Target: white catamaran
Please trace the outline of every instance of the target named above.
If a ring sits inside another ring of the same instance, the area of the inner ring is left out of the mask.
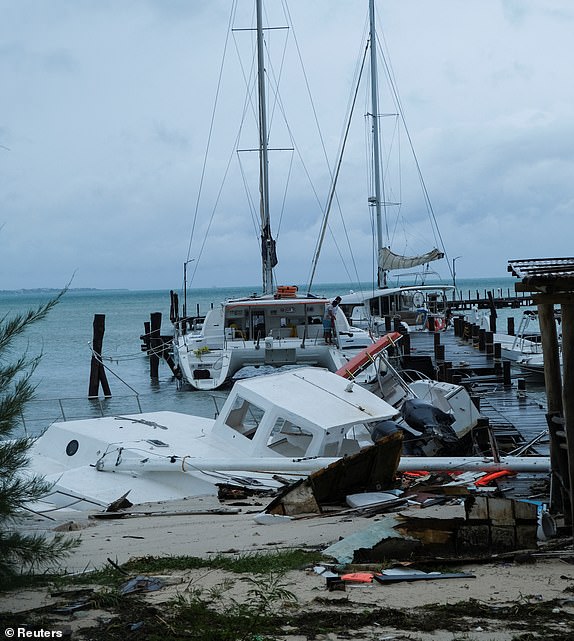
[[[199,331],[188,331],[187,318],[175,323],[174,354],[184,379],[195,389],[212,390],[226,384],[242,367],[253,366],[317,365],[335,372],[356,353],[373,342],[370,334],[363,329],[352,327],[341,309],[337,311],[334,330],[334,344],[325,344],[322,322],[329,299],[308,294],[300,295],[296,286],[275,286],[273,269],[277,263],[275,244],[271,231],[268,166],[268,134],[265,67],[263,53],[265,48],[261,1],[257,0],[256,12],[258,97],[260,226],[262,262],[262,294],[245,298],[225,301],[208,312]],[[364,375],[374,377],[374,371]]]

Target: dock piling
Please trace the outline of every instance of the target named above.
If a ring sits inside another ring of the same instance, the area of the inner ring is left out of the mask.
[[[92,352],[89,383],[88,398],[98,398],[100,382],[105,397],[111,397],[112,395],[107,379],[104,366],[102,362],[102,356],[103,338],[105,330],[105,315],[101,314],[94,314],[93,329]]]

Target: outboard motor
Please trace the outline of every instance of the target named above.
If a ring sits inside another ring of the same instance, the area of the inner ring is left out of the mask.
[[[424,452],[421,450],[419,440],[422,435],[421,433],[404,424],[400,424],[392,420],[383,420],[376,423],[371,433],[372,442],[376,442],[385,436],[399,432],[403,434],[402,454],[409,456],[415,456],[424,455]]]
[[[383,420],[377,422],[374,427],[371,433],[371,438],[374,443],[380,439],[384,437],[395,433],[401,431],[400,427],[395,421],[389,420]]]
[[[405,400],[401,408],[401,415],[409,426],[418,431],[429,436],[433,435],[437,436],[447,445],[456,443],[459,440],[451,425],[455,422],[454,416],[443,411],[430,403],[418,398]]]

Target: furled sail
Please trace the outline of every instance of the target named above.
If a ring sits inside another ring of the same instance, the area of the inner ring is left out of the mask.
[[[272,238],[270,226],[268,223],[263,229],[261,233],[261,239],[262,255],[264,263],[268,260],[270,261],[270,267],[273,268],[277,265],[278,261],[276,251],[276,241]]]
[[[438,260],[444,257],[444,253],[435,248],[425,254],[414,256],[404,256],[393,253],[389,248],[384,247],[379,250],[379,266],[381,270],[386,271],[401,269],[411,268],[428,263],[432,261]]]

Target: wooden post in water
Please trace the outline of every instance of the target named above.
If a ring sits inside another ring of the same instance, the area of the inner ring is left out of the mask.
[[[149,356],[150,344],[150,322],[145,320],[144,325],[144,334],[140,337],[143,342],[142,351],[146,351]]]
[[[153,380],[159,378],[159,361],[162,350],[162,342],[160,333],[162,316],[161,312],[150,313],[150,353],[149,357],[150,361],[150,376]]]
[[[178,294],[172,290],[170,290],[170,321],[175,324],[179,319],[179,309]]]
[[[487,292],[489,303],[490,312],[489,321],[489,330],[495,333],[497,328],[497,312],[495,303],[492,291]]]
[[[516,335],[515,334],[515,322],[514,317],[511,316],[507,318],[507,333],[512,336]]]
[[[93,329],[92,352],[90,373],[88,398],[98,398],[99,388],[100,382],[105,397],[111,397],[112,395],[107,379],[104,366],[102,362],[102,354],[103,338],[105,330],[105,315],[101,314],[94,314]]]

